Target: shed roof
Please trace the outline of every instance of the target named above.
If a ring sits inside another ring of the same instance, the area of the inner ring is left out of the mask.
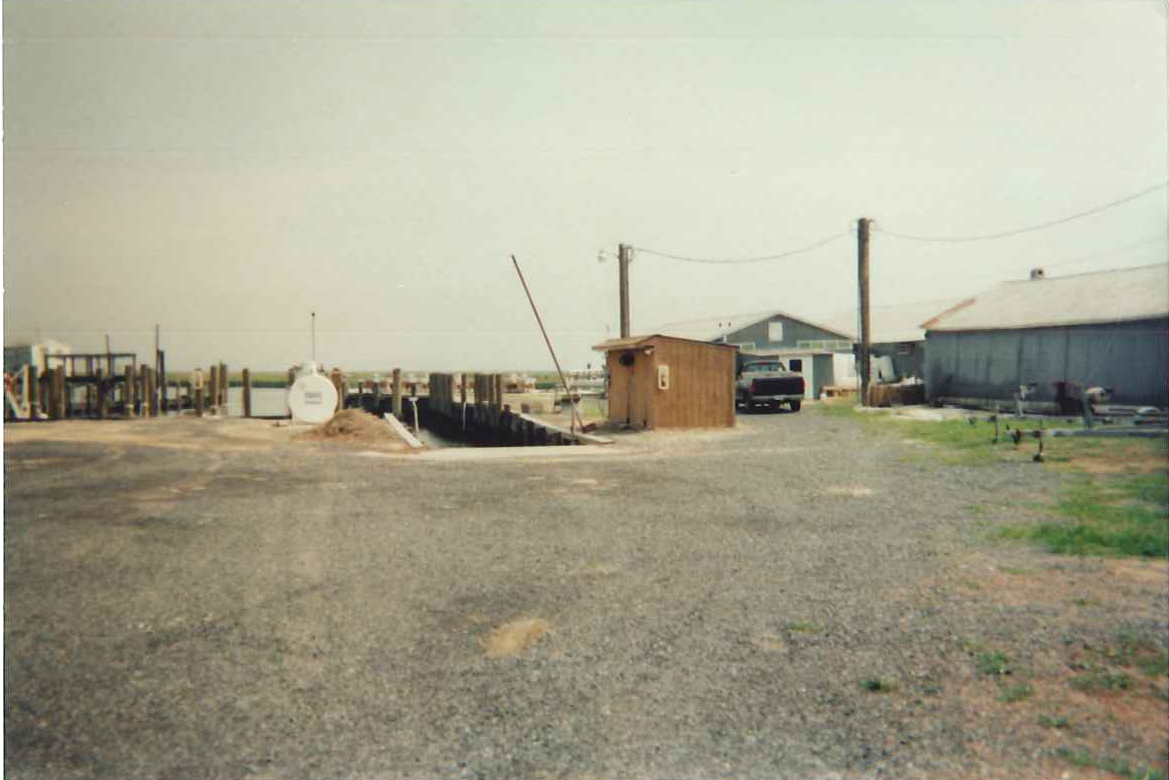
[[[1028,280],[1004,282],[923,323],[921,327],[928,331],[995,330],[1119,322],[1169,316],[1169,263],[1134,268]]]
[[[710,342],[723,338],[729,334],[747,327],[770,320],[777,316],[801,322],[838,335],[844,338],[849,338],[845,333],[841,333],[835,328],[827,326],[777,310],[771,311],[713,317],[670,323],[661,327],[664,333],[674,337]]]
[[[692,343],[710,347],[718,347],[732,349],[737,349],[735,345],[725,344],[714,344],[704,341],[661,334],[649,334],[651,335],[634,336],[606,340],[594,346],[593,350],[606,352],[614,350],[633,348],[644,345],[655,339],[665,339]]]

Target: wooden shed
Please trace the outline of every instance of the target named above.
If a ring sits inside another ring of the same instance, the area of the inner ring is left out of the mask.
[[[608,417],[610,422],[648,428],[682,428],[731,427],[735,425],[734,391],[736,347],[661,335],[648,335],[606,340],[593,348],[605,352],[608,376]]]

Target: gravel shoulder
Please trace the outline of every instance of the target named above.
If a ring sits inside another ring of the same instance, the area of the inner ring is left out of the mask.
[[[18,777],[902,777],[1109,776],[1106,759],[1169,772],[1169,687],[1135,665],[1169,648],[1169,575],[1161,561],[1062,557],[989,538],[995,522],[1044,512],[1064,477],[1033,464],[950,466],[915,442],[872,437],[853,421],[821,415],[813,407],[796,414],[743,415],[734,431],[618,435],[605,453],[533,458],[430,459],[313,442],[232,420],[124,430],[105,426],[74,437],[63,424],[5,427],[4,588],[5,771]],[[1127,674],[1128,687],[1076,683],[1096,674]],[[1009,702],[1014,685],[1031,691]]]

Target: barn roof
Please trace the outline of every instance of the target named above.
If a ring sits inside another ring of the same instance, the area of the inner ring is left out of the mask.
[[[923,323],[921,327],[928,331],[992,330],[1119,322],[1169,316],[1169,263],[1141,267],[1030,280],[1004,282]]]
[[[662,332],[670,336],[699,341],[715,341],[744,328],[766,321],[778,316],[801,322],[838,335],[842,338],[850,338],[844,333],[840,332],[835,328],[826,326],[782,311],[770,310],[771,311],[733,315],[728,315],[676,322],[662,326]]]
[[[593,350],[606,352],[614,350],[633,348],[646,344],[655,339],[666,339],[694,343],[708,346],[738,349],[734,345],[724,344],[713,344],[706,341],[684,338],[662,334],[650,334],[652,335],[633,336],[622,338],[609,339],[594,346]]]

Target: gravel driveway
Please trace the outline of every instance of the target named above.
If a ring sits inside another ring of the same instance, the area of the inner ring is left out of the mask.
[[[1164,566],[1152,563],[1063,558],[990,540],[987,527],[1012,509],[1049,502],[1062,477],[1033,465],[945,466],[923,445],[866,435],[855,422],[806,409],[799,413],[743,415],[733,432],[626,434],[604,452],[519,459],[451,460],[369,454],[328,444],[281,442],[246,448],[167,448],[124,443],[24,442],[5,447],[4,608],[5,770],[12,777],[603,777],[1046,776],[1103,774],[1060,753],[1080,746],[1164,768],[1166,712],[1162,681],[1139,678],[1119,701],[1067,686],[1068,663],[1123,632],[1166,647]],[[1016,680],[1035,692],[1018,706],[1000,701]],[[993,651],[1009,659],[1010,668],[979,672],[980,658]],[[1072,716],[1068,728],[1043,728],[1042,714]]]

